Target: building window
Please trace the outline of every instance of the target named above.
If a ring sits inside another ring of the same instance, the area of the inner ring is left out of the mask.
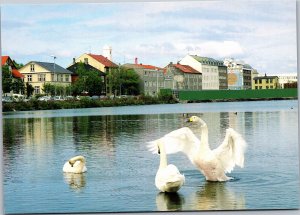
[[[262,79],[260,79],[259,82],[259,84],[262,84]]]
[[[258,86],[255,86],[255,89],[258,89]]]
[[[36,65],[32,64],[30,66],[30,71],[33,72],[34,72],[35,68],[35,66]]]
[[[88,64],[88,58],[84,58],[84,63],[87,64]]]
[[[27,82],[32,82],[32,75],[27,75]]]
[[[39,74],[38,77],[38,81],[41,82],[45,82],[45,74]]]
[[[273,79],[270,79],[270,83],[273,83]]]
[[[69,80],[69,75],[65,75],[65,81],[68,82],[69,82],[70,78]]]
[[[34,93],[36,94],[40,94],[40,86],[35,86],[34,89]]]

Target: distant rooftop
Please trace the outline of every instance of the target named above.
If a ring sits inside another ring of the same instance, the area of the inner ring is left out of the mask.
[[[72,74],[72,72],[56,64],[55,63],[55,67],[54,68],[54,63],[42,62],[36,61],[32,61],[29,63],[35,63],[48,70],[49,71],[56,73],[65,74]]]
[[[203,57],[195,55],[189,55],[199,62],[206,65],[220,66],[224,66],[224,65],[223,61],[212,59],[214,58],[204,57]]]

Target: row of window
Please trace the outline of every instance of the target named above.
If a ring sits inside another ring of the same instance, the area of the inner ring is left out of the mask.
[[[61,74],[54,76],[54,74],[52,74],[51,77],[51,81],[66,82],[70,82],[70,75],[64,74],[66,75]],[[46,75],[44,74],[38,74],[38,82],[45,82],[46,80]],[[27,82],[32,82],[32,75],[27,75]]]
[[[152,71],[144,71],[144,76],[155,77],[163,77],[163,73],[161,72],[154,71],[156,72]]]
[[[262,79],[258,79],[260,80],[254,80],[256,85],[257,84],[259,84],[257,83],[262,84]],[[265,83],[273,83],[273,79],[264,79],[266,80]]]
[[[255,89],[263,89],[262,86],[255,86]],[[266,89],[273,89],[273,86],[268,87],[270,86],[266,86]]]

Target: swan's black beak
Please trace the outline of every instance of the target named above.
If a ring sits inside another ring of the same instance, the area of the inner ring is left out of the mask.
[[[69,164],[71,165],[72,168],[74,164],[74,163],[70,161],[69,160]]]

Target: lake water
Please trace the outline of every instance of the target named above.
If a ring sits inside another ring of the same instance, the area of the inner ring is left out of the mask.
[[[160,105],[156,105],[68,110],[16,112],[3,114],[4,200],[5,213],[45,213],[104,212],[136,212],[174,210],[188,211],[205,210],[299,209],[298,111],[298,101],[292,100],[284,101],[269,101]],[[226,128],[230,126],[242,134],[248,144],[244,169],[236,167],[230,175],[234,180],[223,183],[206,182],[204,177],[189,161],[182,153],[168,156],[169,163],[175,164],[186,177],[186,183],[177,194],[160,194],[153,183],[159,162],[159,156],[151,154],[146,147],[146,142],[158,138],[171,131],[188,125],[182,113],[193,113],[203,118],[208,125],[211,148],[217,147],[223,140]],[[86,157],[88,171],[83,174],[64,174],[62,170],[63,164],[70,158],[79,154]]]

